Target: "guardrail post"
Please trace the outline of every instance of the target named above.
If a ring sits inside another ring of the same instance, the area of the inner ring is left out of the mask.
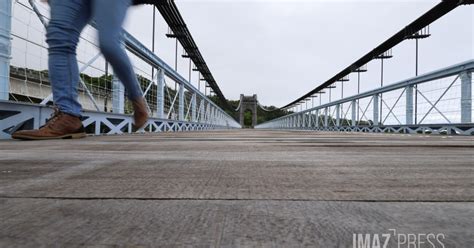
[[[461,81],[461,123],[471,123],[472,121],[472,76],[471,72],[467,71],[460,74]]]
[[[179,105],[178,120],[183,121],[185,120],[184,111],[184,85],[183,83],[179,83]]]
[[[198,117],[198,122],[203,123],[205,119],[205,101],[206,100],[202,99],[200,101],[200,108],[199,106],[200,111],[199,118]]]
[[[300,128],[303,129],[304,129],[305,125],[305,113],[300,113]]]
[[[406,125],[413,125],[414,123],[413,119],[414,115],[414,86],[412,85],[406,87]]]
[[[320,120],[319,113],[319,109],[317,109],[316,112],[316,127],[319,128],[320,124],[319,125]]]
[[[301,113],[301,127],[303,130],[306,126],[306,113]]]
[[[206,101],[204,109],[204,121],[205,123],[209,123],[210,115],[209,116],[210,108],[210,103]]]
[[[328,112],[328,107],[326,107],[324,111],[324,127],[327,128],[328,126],[329,119]]]
[[[214,109],[212,105],[210,103],[209,110],[209,122],[210,124],[214,124]]]
[[[156,101],[157,107],[157,117],[163,119],[165,118],[164,111],[165,87],[165,83],[164,70],[160,68],[157,72],[158,73],[157,78],[157,103]]]
[[[197,96],[197,95],[195,92],[192,97],[191,105],[192,111],[192,116],[191,120],[194,122],[196,122],[197,116],[197,103],[196,105],[197,99],[196,100]]]
[[[216,108],[214,108],[214,122],[215,124],[219,124],[218,115],[218,109]]]
[[[379,95],[377,94],[375,94],[373,98],[373,125],[375,126],[379,126]]]
[[[124,114],[125,106],[125,90],[123,85],[115,74],[113,75],[112,84],[112,105],[113,113],[115,113]]]
[[[355,127],[357,124],[356,125],[357,111],[357,100],[352,100],[352,112],[351,121],[351,125]]]
[[[313,112],[312,110],[308,112],[308,129],[312,129],[312,122],[313,116]]]
[[[341,113],[340,112],[341,106],[342,105],[338,104],[336,106],[336,126],[338,127],[342,126],[340,125],[341,123],[340,124],[341,119],[340,117]]]
[[[217,109],[215,107],[211,107],[212,111],[212,116],[213,124],[217,124]]]
[[[11,29],[12,7],[12,0],[1,0],[0,3],[0,100],[9,100],[9,95],[10,89],[9,90],[10,81],[9,83],[10,75],[10,70],[11,48]]]

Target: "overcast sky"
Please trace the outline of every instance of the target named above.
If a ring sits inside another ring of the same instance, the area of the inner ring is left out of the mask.
[[[347,0],[343,1],[293,0],[284,1],[276,0],[219,1],[176,0],[177,5],[219,86],[227,99],[238,99],[241,93],[248,95],[257,94],[261,103],[267,105],[283,106],[318,86],[381,43],[437,4],[437,0],[373,1]],[[420,74],[469,60],[474,58],[474,6],[460,6],[431,26],[432,37],[420,41]],[[42,45],[43,49],[15,38],[13,42],[12,65],[38,69],[47,69],[47,54],[43,28],[35,15],[16,4],[14,8],[13,33]],[[385,62],[385,85],[415,76],[415,42],[411,39],[392,49],[394,58]],[[151,48],[152,6],[131,7],[125,25],[126,29]],[[175,40],[165,37],[168,27],[157,11],[156,34],[156,54],[174,67]],[[368,64],[369,72],[362,75],[361,92],[380,86],[380,61],[374,61]],[[97,48],[82,41],[77,55],[82,63],[90,60],[97,52]],[[357,74],[350,74],[350,82],[345,83],[345,97],[357,92]],[[187,79],[189,63],[187,59],[181,58],[182,50],[180,46],[178,71]],[[136,73],[150,73],[151,69],[134,59],[135,65],[142,70]],[[82,34],[90,40],[94,40],[94,32],[90,30]],[[332,100],[340,98],[340,84],[334,91]],[[103,69],[94,72],[92,68],[85,73],[103,75]],[[48,9],[46,4],[40,4],[42,12],[47,15]],[[96,69],[106,63],[99,59],[94,65]],[[191,82],[197,86],[197,73],[193,73]],[[322,102],[328,101],[325,95]]]
[[[279,1],[275,0],[259,1],[222,1],[176,0],[177,5],[209,67],[225,96],[230,99],[238,99],[240,94],[258,94],[261,104],[281,106],[286,104],[312,89],[337,73],[437,4],[439,1],[422,0],[402,1],[316,1]],[[473,45],[473,22],[474,10],[472,6],[463,6],[450,13],[431,26],[433,36],[420,42],[420,72],[422,73],[468,60],[474,58]],[[385,79],[387,84],[413,76],[414,72],[415,41],[406,41],[393,50],[394,58],[386,62]],[[151,44],[151,19],[152,11],[151,7],[135,7],[131,10],[125,28],[138,37],[146,44]],[[160,17],[157,22],[157,54],[171,64],[174,64],[174,40],[164,38],[167,28],[165,22]],[[380,60],[369,64],[369,73],[364,74],[362,80],[362,92],[380,84]],[[346,85],[347,95],[356,93],[356,76],[351,74],[351,82]],[[180,59],[179,71],[187,78],[188,65],[186,59]]]

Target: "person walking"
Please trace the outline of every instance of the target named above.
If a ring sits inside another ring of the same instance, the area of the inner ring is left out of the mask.
[[[133,4],[149,3],[153,1],[111,0],[49,0],[51,18],[46,30],[46,41],[48,45],[48,59],[49,75],[52,88],[55,111],[45,125],[35,130],[24,130],[13,133],[12,137],[17,139],[32,140],[73,138],[81,138],[86,136],[81,119],[81,106],[78,100],[78,85],[80,78],[76,54],[76,50],[82,30],[93,19],[97,29],[100,50],[105,58],[111,65],[115,73],[127,90],[127,96],[133,105],[134,113],[134,124],[138,129],[146,124],[148,117],[147,107],[129,58],[122,45],[123,38],[122,27],[128,8]]]

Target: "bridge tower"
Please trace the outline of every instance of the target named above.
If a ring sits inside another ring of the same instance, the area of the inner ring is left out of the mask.
[[[244,96],[242,93],[240,96],[240,123],[243,128],[244,126],[244,114],[247,110],[252,112],[252,123],[251,128],[254,128],[257,124],[257,108],[258,102],[256,93],[252,96]]]

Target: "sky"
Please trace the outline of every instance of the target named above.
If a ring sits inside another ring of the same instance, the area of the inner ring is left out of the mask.
[[[440,2],[435,0],[376,1],[360,0],[290,0],[213,0],[175,0],[178,7],[192,35],[220,88],[227,99],[238,100],[241,94],[251,95],[257,94],[261,105],[281,107],[293,101],[321,84],[377,46]],[[457,8],[430,26],[432,36],[420,41],[420,74],[463,62],[474,58],[474,4]],[[36,16],[19,5],[14,4],[13,35],[35,42],[29,43],[14,37],[12,53],[12,65],[43,70],[47,68],[47,53],[44,38],[44,29]],[[384,62],[384,84],[391,84],[415,76],[415,41],[408,40],[393,48],[393,58]],[[149,6],[131,7],[123,27],[151,49],[152,45],[152,18],[153,8]],[[157,55],[174,67],[175,40],[166,38],[167,24],[157,11],[155,48]],[[380,86],[381,77],[380,60],[368,63],[368,72],[361,75],[361,93]],[[95,32],[89,28],[82,34],[90,43],[81,40],[78,51],[78,58],[82,65],[95,56],[97,49],[94,44]],[[345,97],[357,94],[357,74],[350,74],[350,81],[344,84]],[[179,46],[178,72],[188,79],[189,60],[181,57],[183,49]],[[84,72],[93,75],[102,75],[105,61],[101,58]],[[151,68],[132,58],[136,68],[143,68],[138,73],[150,73]],[[341,97],[339,85],[332,93],[332,101]],[[199,75],[195,71],[191,77],[191,83],[197,87]],[[48,6],[43,2],[40,7],[43,14],[48,15]],[[325,95],[322,102],[329,101]]]
[[[177,5],[204,58],[225,96],[229,99],[238,99],[240,94],[252,95],[257,94],[261,103],[280,107],[296,99],[327,80],[410,23],[437,4],[439,1],[424,0],[386,1],[320,1],[314,0],[302,1],[254,0],[238,1],[221,0],[217,1],[183,0],[176,0]],[[474,10],[473,6],[461,6],[430,26],[432,37],[420,41],[420,74],[469,60],[474,58]],[[384,77],[385,85],[415,76],[415,41],[406,41],[392,50],[395,58],[385,61]],[[125,25],[126,29],[151,47],[152,8],[145,6],[131,8]],[[163,36],[167,31],[166,23],[158,16],[157,23],[156,53],[170,64],[174,64],[174,41]],[[380,61],[375,61],[368,64],[369,72],[362,75],[361,92],[380,86]],[[345,96],[354,95],[357,91],[357,76],[351,73],[349,82],[345,84]],[[187,60],[180,58],[178,71],[187,78],[189,65]],[[193,84],[197,84],[197,74],[193,74],[192,79]],[[340,90],[336,89],[333,96],[337,98]]]

